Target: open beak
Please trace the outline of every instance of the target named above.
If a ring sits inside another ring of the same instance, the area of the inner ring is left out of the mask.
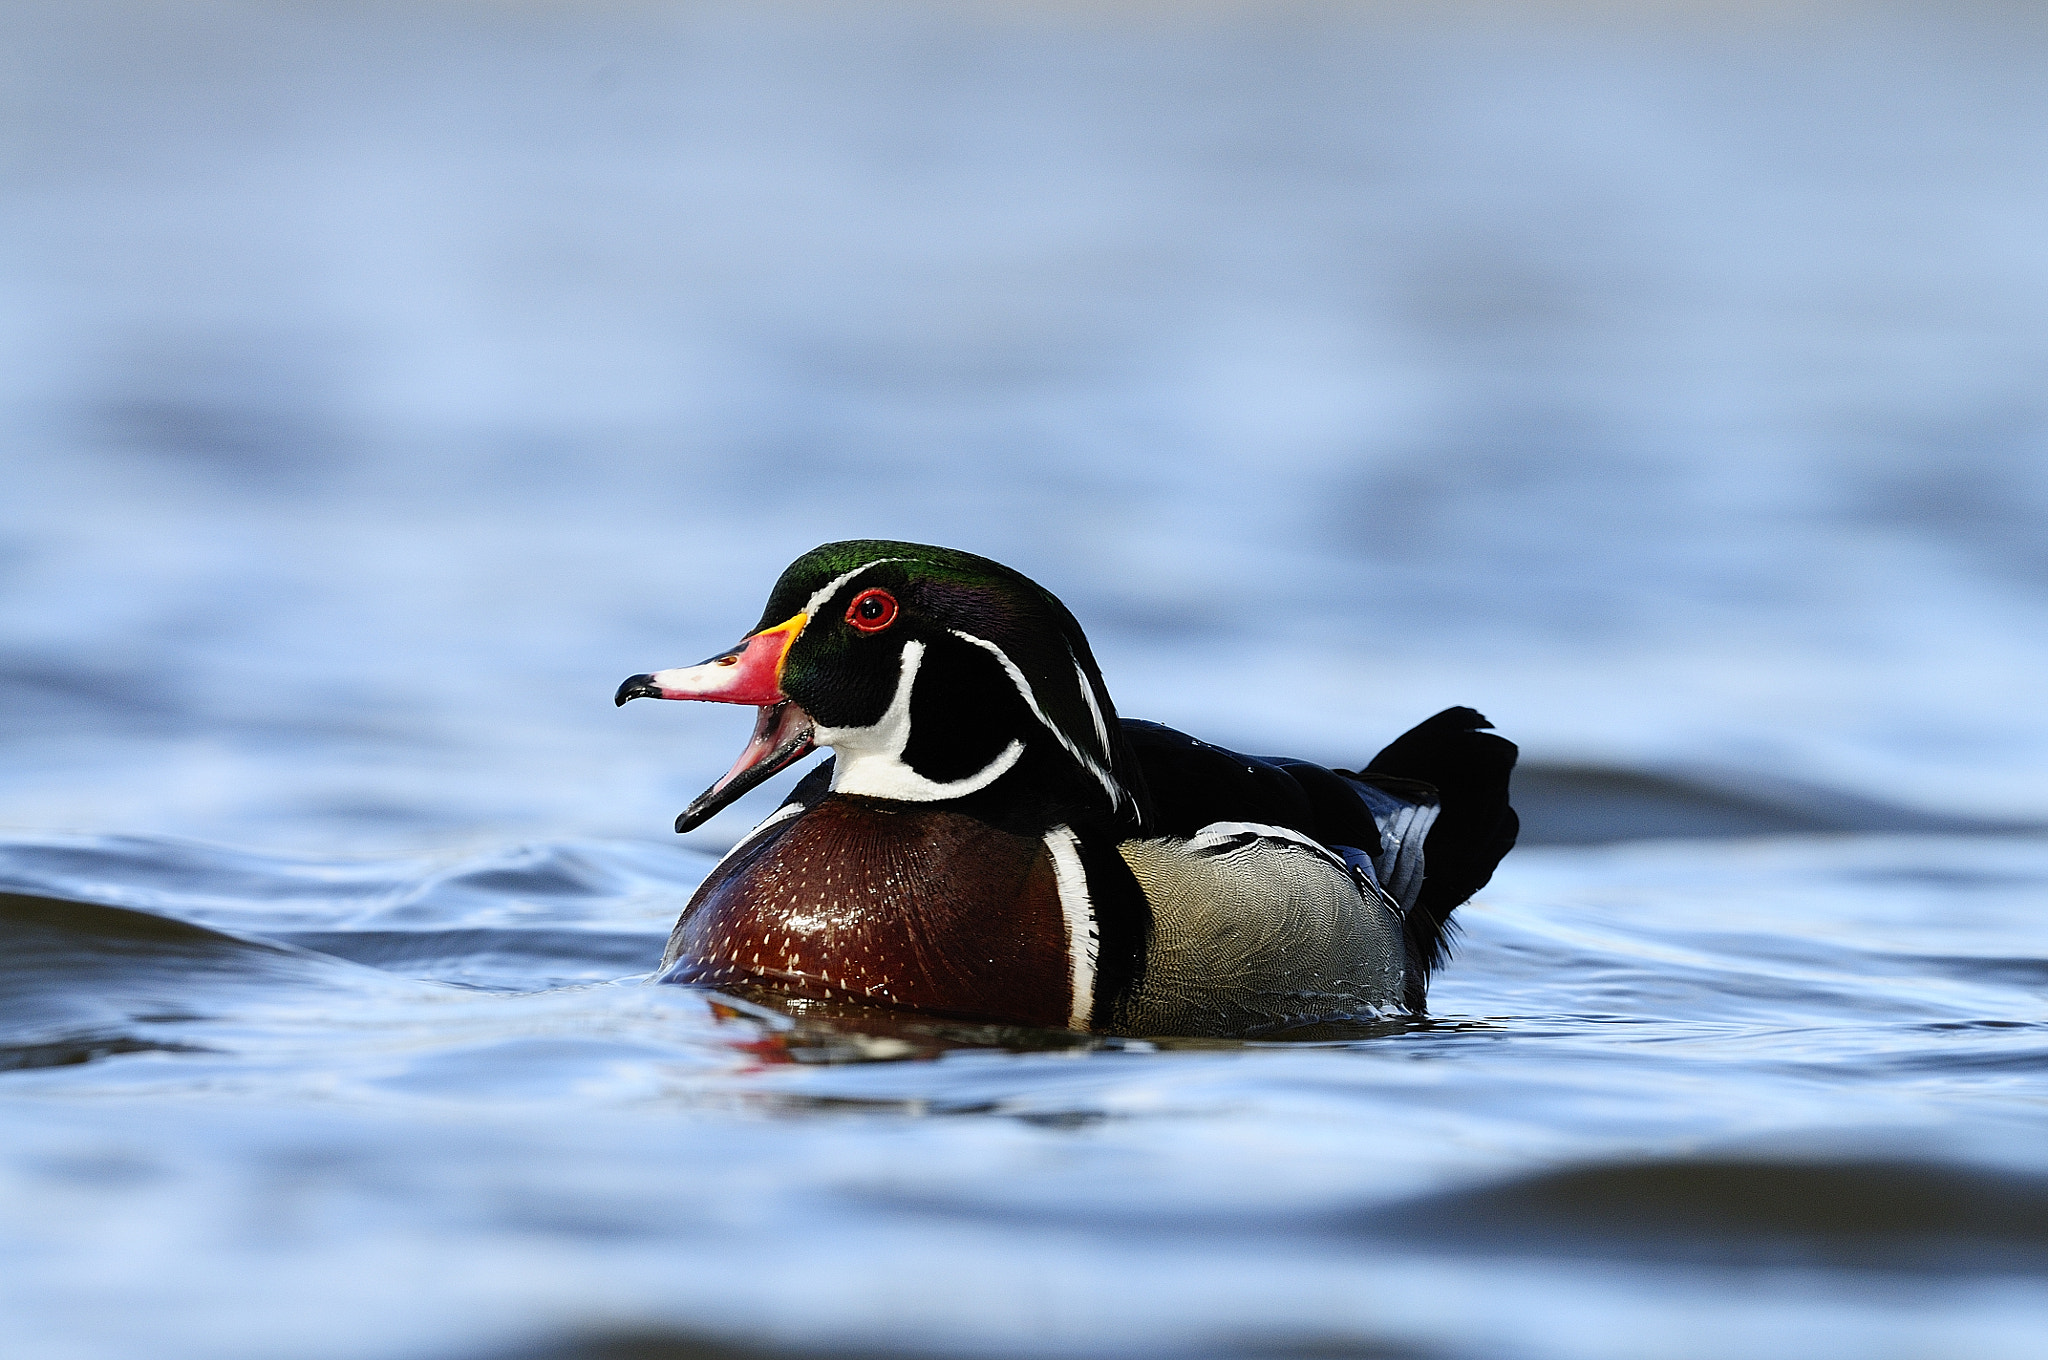
[[[751,704],[760,707],[754,733],[732,768],[678,817],[675,830],[680,833],[695,829],[741,795],[813,750],[813,720],[781,691],[780,679],[788,651],[808,620],[801,612],[783,623],[751,635],[740,646],[695,666],[629,677],[616,692],[615,703],[622,705],[631,698],[648,697]]]
[[[687,807],[678,817],[674,828],[680,833],[695,829],[741,795],[813,750],[813,721],[797,704],[786,700],[779,704],[760,708],[753,736],[729,771]]]

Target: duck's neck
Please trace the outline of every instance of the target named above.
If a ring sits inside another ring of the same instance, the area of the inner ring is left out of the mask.
[[[1014,682],[1000,670],[1001,660],[973,646],[931,646],[915,639],[904,646],[890,703],[876,720],[857,726],[817,725],[813,742],[833,749],[833,793],[948,808],[1031,837],[1062,824],[1108,825],[1125,816],[1135,825],[1139,796],[1122,790],[1098,751],[1078,749],[1033,707],[1021,676]]]

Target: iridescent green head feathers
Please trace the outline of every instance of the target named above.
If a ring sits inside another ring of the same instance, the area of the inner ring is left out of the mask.
[[[1021,823],[1086,820],[1137,828],[1144,822],[1145,791],[1084,633],[1059,599],[1020,573],[982,557],[946,548],[884,540],[855,540],[822,545],[794,561],[775,584],[757,628],[739,646],[698,666],[634,677],[620,690],[620,700],[641,695],[751,703],[762,709],[754,740],[733,770],[684,815],[684,823],[697,825],[738,794],[818,745],[834,747],[836,792],[915,802],[971,800],[984,815]]]

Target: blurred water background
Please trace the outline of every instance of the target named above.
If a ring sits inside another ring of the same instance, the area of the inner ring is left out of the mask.
[[[2024,1356],[2048,1333],[2048,842],[2048,487],[2048,12],[2026,3],[927,4],[10,2],[0,36],[0,884],[94,907],[0,909],[0,1289],[13,1335],[45,1357],[710,1356],[743,1347],[1005,1355]],[[676,846],[666,824],[737,752],[747,712],[609,703],[620,678],[716,653],[751,626],[780,567],[816,542],[860,535],[940,541],[1017,565],[1060,594],[1086,624],[1120,708],[1235,745],[1350,764],[1447,703],[1478,706],[1525,748],[1530,839],[1475,906],[1429,1025],[1294,1045],[1101,1048],[1039,1036],[813,1033],[638,983],[688,890],[765,794]]]

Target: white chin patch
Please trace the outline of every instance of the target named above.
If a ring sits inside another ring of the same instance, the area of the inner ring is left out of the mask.
[[[873,726],[852,728],[816,727],[812,739],[815,745],[834,748],[833,792],[906,801],[942,801],[962,797],[989,787],[1017,764],[1024,752],[1024,743],[1014,740],[983,769],[961,779],[943,782],[931,780],[911,768],[902,758],[911,734],[911,694],[925,648],[923,642],[910,641],[901,652],[899,678],[889,708]]]

